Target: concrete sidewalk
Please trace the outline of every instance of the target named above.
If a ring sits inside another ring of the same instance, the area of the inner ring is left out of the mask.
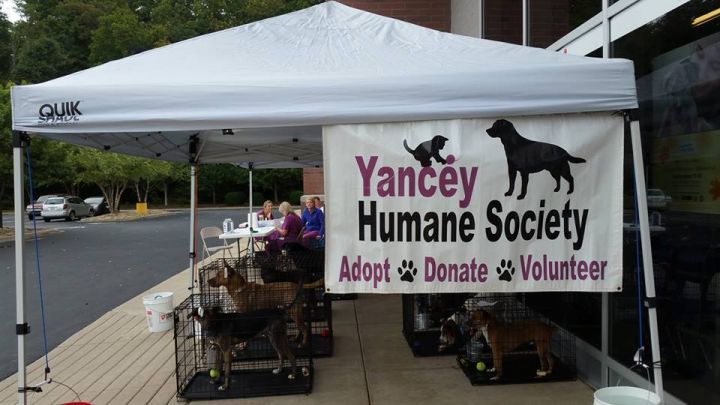
[[[402,334],[401,301],[400,295],[361,295],[356,301],[333,301],[333,321],[335,348],[333,357],[315,359],[314,387],[311,394],[248,399],[193,401],[198,404],[236,403],[265,405],[284,404],[333,404],[354,405],[474,403],[511,405],[516,404],[589,404],[593,402],[593,390],[580,381],[570,382],[473,387],[456,364],[453,356],[414,358]],[[28,394],[28,404],[60,404],[79,400],[96,404],[177,404],[173,332],[149,333],[141,297],[151,292],[173,291],[175,306],[188,296],[187,286],[190,273],[186,270],[111,311],[51,351],[49,355],[53,383],[43,386],[43,392]],[[0,405],[17,403],[17,381],[14,375],[0,383]],[[43,379],[44,358],[28,366],[28,384],[35,384]]]

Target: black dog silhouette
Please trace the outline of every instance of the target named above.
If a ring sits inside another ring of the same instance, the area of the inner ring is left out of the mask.
[[[570,171],[569,163],[585,163],[585,159],[574,157],[560,147],[552,144],[534,141],[524,138],[517,132],[511,122],[502,119],[497,121],[486,131],[490,137],[499,138],[504,146],[508,168],[509,178],[509,188],[505,196],[512,195],[517,172],[520,172],[522,181],[521,193],[518,197],[519,200],[525,198],[529,174],[539,172],[547,169],[556,181],[554,192],[560,191],[560,177],[566,179],[569,184],[568,195],[574,191],[574,180]]]
[[[443,149],[448,139],[440,135],[435,135],[432,140],[421,143],[413,150],[409,148],[406,139],[403,143],[405,148],[416,160],[420,162],[422,167],[427,167],[431,166],[431,158],[433,158],[439,163],[446,164],[446,160],[440,156],[439,151]]]

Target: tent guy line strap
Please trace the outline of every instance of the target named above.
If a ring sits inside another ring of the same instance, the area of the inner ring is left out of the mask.
[[[49,363],[47,335],[46,327],[43,285],[39,251],[39,239],[37,234],[36,215],[33,214],[33,224],[34,242],[36,258],[36,269],[38,280],[41,315],[42,328],[44,347],[45,366],[44,375],[44,381],[47,382],[50,371]],[[26,163],[28,171],[28,190],[30,197],[31,204],[33,204],[33,213],[35,201],[34,197],[32,175],[32,166],[29,142],[25,145],[26,159]],[[34,388],[25,387],[30,390],[35,390],[39,389],[39,386]]]

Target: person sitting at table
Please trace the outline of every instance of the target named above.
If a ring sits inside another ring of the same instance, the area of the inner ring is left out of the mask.
[[[324,214],[324,205],[321,199],[317,196],[316,196],[312,199],[314,199],[316,209],[318,209],[322,211]]]
[[[305,202],[306,209],[302,215],[302,222],[305,227],[305,232],[303,235],[303,240],[316,239],[321,239],[324,235],[324,212],[316,208],[314,198],[307,198]]]
[[[263,204],[262,208],[257,212],[258,218],[259,221],[268,220],[273,220],[273,212],[272,214],[273,206],[273,202],[270,200],[266,200]]]
[[[267,236],[266,250],[269,252],[279,252],[286,241],[295,241],[302,228],[302,222],[299,216],[293,211],[292,207],[288,202],[284,201],[279,206],[279,211],[284,217],[282,225],[275,227],[275,231]]]

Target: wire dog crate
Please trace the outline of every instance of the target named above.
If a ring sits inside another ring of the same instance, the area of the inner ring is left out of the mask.
[[[467,309],[469,332],[464,350],[459,351],[457,358],[458,364],[473,386],[502,383],[520,383],[574,380],[576,376],[576,357],[574,340],[569,332],[559,327],[524,303],[522,294],[493,293],[495,294],[479,294],[466,300],[463,305]],[[486,332],[480,332],[479,327],[486,327]]]
[[[192,295],[175,308],[175,336],[177,397],[187,400],[204,399],[237,398],[306,393],[311,393],[314,373],[312,358],[297,351],[290,342],[286,310],[275,308],[253,308],[241,313],[227,311],[235,306],[230,298],[218,301],[197,294]],[[282,353],[283,361],[278,359]]]
[[[442,321],[460,310],[464,301],[468,294],[403,294],[402,299],[403,321],[403,334],[414,355],[419,357],[452,354],[456,354],[461,345],[454,345],[444,348],[440,348],[440,335]]]
[[[332,306],[329,295],[324,292],[324,252],[311,250],[297,244],[286,244],[286,248],[281,253],[273,254],[261,252],[251,257],[244,257],[237,259],[218,259],[200,269],[199,280],[200,296],[205,297],[213,297],[212,300],[224,300],[228,293],[227,288],[212,286],[209,281],[215,279],[220,272],[224,276],[228,269],[242,276],[249,286],[270,285],[274,288],[292,283],[301,288],[301,300],[309,321],[309,338],[312,344],[298,346],[299,353],[320,357],[331,356],[333,352]],[[288,331],[298,333],[296,325],[291,324]],[[305,352],[312,349],[312,353]]]

